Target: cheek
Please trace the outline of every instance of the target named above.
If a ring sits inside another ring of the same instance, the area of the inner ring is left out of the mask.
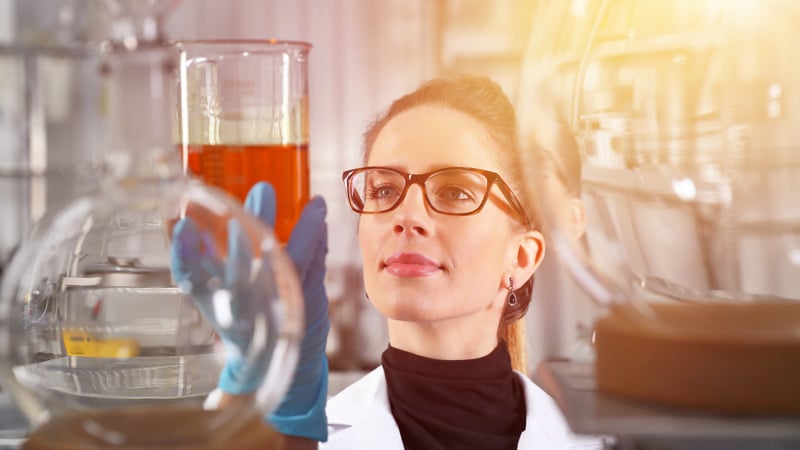
[[[492,261],[497,264],[506,257],[509,251],[511,242],[515,234],[511,223],[506,219],[505,215],[500,215],[494,220],[490,220],[485,226],[475,229],[470,236],[466,236],[462,238],[462,242],[474,242],[479,244],[465,247],[472,248],[476,257],[485,259],[485,263]]]
[[[510,231],[504,229],[500,230],[496,228],[489,230],[482,230],[468,236],[463,236],[453,243],[452,252],[455,261],[460,262],[458,269],[459,274],[464,284],[472,289],[478,288],[494,290],[502,280],[503,274],[513,255],[509,244],[511,237]],[[473,242],[478,244],[464,245],[465,242]]]
[[[505,265],[505,243],[495,239],[484,239],[482,245],[476,246],[476,249],[468,255],[463,256],[467,265],[462,273],[469,277],[474,277],[475,281],[479,280],[487,286],[494,286],[496,281],[501,278]]]
[[[374,235],[374,227],[370,223],[369,218],[366,219],[362,216],[359,220],[357,234],[360,248],[365,261],[367,260],[369,255],[374,251],[374,247],[376,244],[376,239]]]
[[[362,217],[359,221],[358,228],[358,235],[359,247],[361,252],[363,268],[363,275],[366,286],[371,286],[373,280],[376,275],[376,266],[381,238],[376,236],[374,224],[370,224],[370,219]]]

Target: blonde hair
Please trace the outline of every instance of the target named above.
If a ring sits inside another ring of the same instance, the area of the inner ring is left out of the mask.
[[[506,343],[510,355],[512,368],[527,375],[528,370],[527,361],[526,329],[524,320],[517,320],[510,323],[501,323],[498,332],[498,338]]]

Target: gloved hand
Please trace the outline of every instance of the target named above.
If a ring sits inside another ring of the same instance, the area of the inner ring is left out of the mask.
[[[325,220],[327,209],[322,197],[314,197],[306,206],[292,232],[286,249],[294,263],[301,282],[305,303],[305,332],[302,342],[298,361],[292,382],[286,395],[276,411],[269,416],[268,420],[274,428],[285,434],[305,437],[319,441],[327,441],[327,419],[325,414],[328,380],[328,367],[325,349],[329,329],[328,302],[324,284],[325,272],[325,259],[327,252],[327,227]],[[263,220],[271,227],[274,223],[276,204],[274,189],[268,184],[261,182],[252,187],[245,201],[245,209]]]
[[[187,217],[177,223],[173,230],[173,238],[171,250],[171,267],[174,279],[183,292],[190,295],[203,316],[209,321],[226,347],[226,363],[218,383],[221,390],[231,394],[245,394],[257,390],[264,378],[272,353],[248,352],[253,334],[253,323],[250,318],[271,314],[266,302],[253,299],[254,295],[275,296],[276,292],[265,291],[274,284],[262,278],[270,275],[266,270],[259,271],[251,280],[251,269],[252,255],[250,242],[240,223],[235,218],[228,221],[228,257],[223,261],[216,248],[213,236],[209,231],[201,230],[191,218]],[[270,342],[277,338],[274,327],[267,327],[267,348],[271,348]]]
[[[316,197],[306,205],[293,231],[286,249],[294,263],[301,282],[305,303],[306,328],[294,377],[287,393],[279,407],[267,420],[281,433],[323,441],[327,440],[327,420],[325,414],[325,405],[327,394],[328,369],[325,348],[329,327],[327,298],[324,283],[327,248],[326,206],[322,197]],[[261,294],[250,290],[247,282],[250,272],[249,248],[238,224],[233,221],[229,224],[229,259],[224,263],[220,262],[210,237],[201,235],[190,219],[184,219],[173,229],[172,266],[173,276],[185,292],[191,294],[202,313],[209,319],[216,316],[209,313],[213,303],[206,286],[210,277],[217,277],[231,294],[232,312],[235,304],[256,305],[260,303],[251,301],[237,302],[237,298],[249,300],[249,296]],[[231,394],[253,393],[263,381],[264,366],[269,360],[268,356],[259,363],[245,362],[241,352],[249,342],[250,330],[228,326],[212,319],[212,324],[228,349],[226,365],[220,376],[219,389]],[[268,183],[259,183],[251,189],[245,202],[245,209],[271,226],[275,223],[275,191]],[[235,317],[247,317],[249,311],[233,311]]]

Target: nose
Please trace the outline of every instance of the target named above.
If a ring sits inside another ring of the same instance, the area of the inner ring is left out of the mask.
[[[429,210],[424,198],[424,193],[421,187],[417,184],[412,184],[408,189],[405,197],[397,208],[393,211],[392,224],[394,233],[399,235],[407,233],[422,236],[428,236],[432,229],[431,218],[431,211]]]

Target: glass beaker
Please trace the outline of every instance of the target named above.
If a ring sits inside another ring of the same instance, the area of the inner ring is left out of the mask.
[[[310,45],[306,43],[274,40],[220,40],[216,41],[188,41],[176,43],[181,54],[180,73],[179,141],[185,170],[207,183],[225,190],[243,202],[250,187],[261,180],[271,183],[277,194],[276,236],[283,242],[287,242],[292,229],[310,195],[309,166],[309,106],[307,60]]]

